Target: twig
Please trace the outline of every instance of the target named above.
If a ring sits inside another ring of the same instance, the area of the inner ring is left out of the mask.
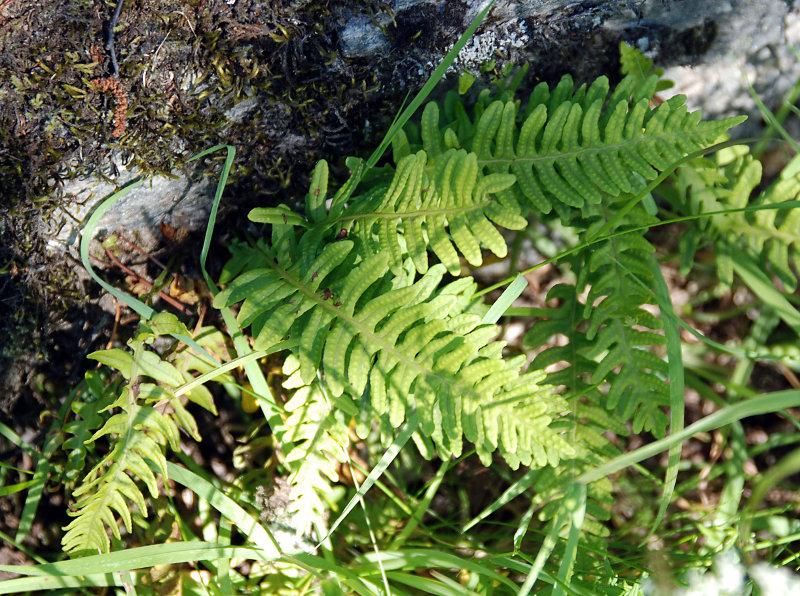
[[[140,283],[146,286],[149,290],[153,290],[153,284],[134,271],[129,268],[116,258],[108,248],[104,248],[107,255],[117,267],[127,274],[135,278]],[[191,312],[181,303],[164,292],[159,290],[157,295],[171,305],[185,314],[191,314]]]
[[[120,239],[126,243],[132,248],[144,256],[158,266],[163,270],[168,270],[167,266],[158,259],[142,248],[131,240],[121,235]]]
[[[115,338],[117,333],[120,322],[121,316],[121,305],[119,300],[114,296],[115,304],[115,312],[114,323],[110,337],[106,347],[107,351],[113,347]]]
[[[113,76],[118,76],[119,69],[114,46],[114,30],[122,8],[123,0],[118,0],[116,6],[114,13],[108,25],[106,37],[105,48],[109,52],[112,65]]]

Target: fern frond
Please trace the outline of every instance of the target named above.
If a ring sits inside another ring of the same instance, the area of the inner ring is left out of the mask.
[[[536,323],[524,338],[524,344],[534,349],[542,346],[557,334],[564,334],[569,340],[566,346],[549,347],[534,358],[532,368],[541,369],[556,363],[563,363],[568,366],[547,375],[547,382],[567,387],[567,395],[583,396],[584,402],[600,406],[614,412],[620,421],[633,420],[634,433],[645,429],[657,436],[664,436],[668,420],[662,408],[669,405],[669,390],[666,382],[667,364],[652,352],[653,348],[664,344],[660,320],[642,306],[652,300],[647,289],[652,276],[647,262],[652,257],[643,238],[635,235],[626,235],[608,241],[599,250],[593,251],[586,265],[580,269],[578,286],[556,285],[547,297],[561,299],[563,304],[553,309],[540,309],[539,314],[547,319]],[[590,287],[586,301],[579,300],[578,293],[586,283]]]
[[[285,432],[280,433],[279,440],[285,455],[285,463],[291,471],[288,480],[291,487],[290,503],[286,510],[293,516],[293,524],[298,535],[305,534],[313,527],[323,529],[326,525],[326,512],[330,509],[331,483],[338,481],[337,464],[346,462],[346,449],[349,443],[347,424],[342,409],[334,409],[317,378],[309,384],[304,383],[299,374],[300,361],[291,354],[284,363],[283,372],[287,377],[283,387],[296,390],[284,407],[289,414],[285,424]]]
[[[84,443],[91,444],[104,437],[109,438],[110,450],[86,476],[73,494],[79,499],[70,515],[75,518],[66,527],[62,543],[65,551],[73,552],[85,550],[108,552],[110,545],[106,527],[119,539],[120,533],[115,514],[121,518],[127,531],[132,531],[128,500],[136,505],[143,516],[147,516],[146,499],[136,481],[143,482],[152,498],[158,497],[158,486],[154,469],[166,480],[167,476],[165,449],[180,450],[180,428],[197,440],[201,439],[194,418],[173,391],[191,378],[193,371],[209,367],[208,363],[198,364],[198,359],[185,350],[176,358],[184,366],[183,371],[144,347],[157,336],[176,330],[187,335],[188,331],[173,315],[159,314],[150,322],[142,323],[138,333],[129,343],[134,353],[118,349],[106,350],[93,353],[89,357],[117,369],[127,381],[116,398],[101,411],[118,410]],[[216,414],[211,394],[206,390],[187,392],[188,398]],[[81,409],[81,414],[90,424],[98,418]],[[210,346],[216,336],[206,333],[206,339],[200,342]]]
[[[733,264],[728,247],[731,242],[748,249],[779,277],[789,291],[794,291],[798,286],[797,275],[791,266],[800,252],[800,215],[796,208],[786,210],[768,209],[747,213],[740,211],[714,215],[701,220],[682,237],[681,248],[685,255],[682,273],[686,273],[703,235],[715,245],[718,274],[722,284],[729,285],[733,282]],[[800,199],[800,175],[788,168],[766,189],[753,198],[753,193],[761,182],[762,170],[760,162],[753,158],[747,146],[734,146],[719,152],[714,161],[708,160],[697,161],[692,168],[683,169],[677,174],[673,190],[665,189],[667,198],[671,199],[681,212],[693,215],[729,209],[740,209],[750,205],[770,205]]]
[[[115,537],[121,537],[113,511],[121,517],[127,530],[131,531],[131,520],[126,497],[135,503],[143,516],[148,515],[144,497],[131,476],[143,481],[152,497],[157,497],[158,493],[156,478],[148,465],[147,460],[153,463],[166,479],[166,461],[161,447],[169,442],[175,450],[179,448],[177,428],[170,418],[150,408],[131,405],[127,412],[112,416],[106,423],[89,441],[93,442],[104,435],[115,434],[120,437],[106,457],[85,477],[81,486],[73,493],[75,497],[81,497],[74,512],[69,513],[76,518],[65,528],[66,532],[61,544],[66,552],[87,549],[107,553],[110,545],[105,526],[110,528]]]
[[[566,208],[581,208],[586,204],[599,204],[607,194],[614,197],[631,192],[638,176],[648,181],[689,153],[709,146],[728,129],[742,121],[741,117],[701,123],[699,112],[688,113],[683,96],[676,96],[651,110],[649,102],[659,82],[656,74],[638,80],[632,75],[625,78],[609,96],[609,81],[601,76],[589,87],[573,91],[572,77],[565,76],[552,92],[542,83],[536,87],[523,112],[514,101],[492,101],[473,122],[471,138],[458,139],[464,149],[477,154],[479,167],[491,173],[512,173],[517,183],[511,188],[497,193],[498,198],[523,202],[538,212],[548,213],[554,208],[565,220]],[[446,129],[451,137],[457,125],[450,123]]]
[[[480,325],[480,315],[470,311],[475,288],[470,279],[439,288],[446,268],[438,263],[417,279],[410,268],[399,278],[390,272],[388,255],[380,253],[362,258],[349,238],[326,244],[308,269],[297,268],[298,255],[280,264],[281,255],[254,248],[249,261],[253,264],[216,297],[215,305],[221,306],[243,301],[238,316],[239,324],[251,327],[257,350],[272,347],[291,336],[300,365],[300,378],[309,384],[321,370],[326,388],[335,397],[346,394],[374,419],[383,418],[389,428],[396,428],[405,420],[409,410],[414,407],[420,416],[419,443],[430,441],[443,454],[461,454],[463,436],[473,443],[482,460],[488,463],[493,452],[499,450],[510,466],[555,464],[573,450],[549,424],[560,415],[565,403],[547,387],[539,386],[543,376],[537,373],[519,374],[525,358],[502,359],[503,342],[491,342],[496,333],[495,325]]]
[[[428,268],[428,249],[432,251],[452,274],[460,272],[459,253],[474,267],[482,263],[481,247],[485,247],[499,257],[506,256],[506,242],[495,226],[519,230],[527,224],[519,205],[510,200],[500,201],[495,194],[513,185],[516,178],[507,174],[483,174],[478,170],[476,154],[451,148],[432,156],[422,150],[398,158],[397,169],[386,192],[369,194],[345,212],[348,218],[352,214],[355,225],[352,232],[362,238],[372,252],[384,251],[391,256],[391,266],[396,272],[401,268],[406,249],[419,273],[425,273]],[[435,110],[436,104],[429,104],[422,119]]]
[[[658,68],[654,68],[654,63],[638,49],[624,42],[620,42],[619,46],[620,54],[620,64],[623,75],[632,75],[639,83],[647,77],[651,75],[656,75],[659,79],[655,89],[656,93],[674,86],[674,82],[670,80],[661,78],[664,73],[663,69]]]

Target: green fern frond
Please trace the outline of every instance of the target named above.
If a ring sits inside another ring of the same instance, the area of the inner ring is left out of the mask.
[[[728,246],[731,241],[749,250],[779,277],[789,291],[794,291],[798,285],[797,276],[792,266],[800,252],[800,215],[795,208],[786,210],[768,209],[748,213],[739,211],[714,215],[701,220],[682,237],[681,246],[684,255],[682,273],[687,274],[695,252],[700,245],[710,240],[715,246],[719,281],[728,286],[733,282],[733,264]],[[761,162],[753,158],[747,146],[734,146],[719,152],[714,160],[697,160],[691,168],[681,169],[676,176],[674,188],[665,190],[665,194],[683,213],[692,215],[730,209],[741,209],[749,205],[771,205],[800,199],[800,175],[788,168],[766,189],[754,197],[754,192],[761,182],[762,172]]]
[[[592,253],[586,266],[581,269],[578,286],[557,285],[548,295],[548,299],[559,298],[563,303],[555,309],[539,309],[538,314],[547,318],[534,325],[524,338],[524,344],[534,349],[544,345],[557,334],[564,334],[569,340],[566,346],[549,347],[534,358],[531,368],[542,369],[556,363],[564,363],[568,366],[547,375],[547,383],[566,386],[566,395],[582,396],[584,400],[615,412],[620,421],[633,420],[634,433],[644,429],[659,437],[664,435],[668,419],[661,408],[669,405],[666,363],[652,352],[653,348],[664,344],[660,320],[641,306],[651,300],[649,293],[639,283],[648,283],[652,277],[647,262],[652,256],[642,243],[627,235],[608,241],[606,246]],[[588,281],[590,290],[584,302],[578,298],[578,292]]]
[[[154,469],[166,480],[167,468],[164,451],[167,446],[174,451],[180,450],[180,428],[197,440],[201,438],[194,418],[175,394],[175,389],[192,378],[192,372],[209,366],[184,350],[176,357],[183,367],[182,371],[145,348],[159,335],[175,331],[188,335],[188,330],[171,314],[159,314],[149,322],[142,323],[136,336],[129,343],[134,353],[116,348],[93,353],[89,357],[118,370],[127,381],[116,398],[98,413],[118,409],[85,443],[92,444],[105,436],[110,442],[110,450],[86,476],[73,494],[79,499],[70,515],[75,518],[66,527],[62,543],[65,551],[74,552],[86,550],[108,552],[110,545],[106,527],[119,539],[120,533],[115,514],[121,518],[127,531],[132,531],[128,500],[136,505],[143,516],[147,516],[146,499],[136,481],[144,483],[151,498],[158,497],[158,486]],[[188,391],[187,397],[212,412],[217,413],[210,394],[206,391]],[[96,422],[97,417],[82,409],[81,414],[87,422]],[[200,342],[210,346],[215,338],[213,334],[206,334],[206,339]]]
[[[658,68],[654,68],[654,63],[638,49],[624,42],[620,42],[619,46],[620,56],[620,64],[623,75],[631,75],[638,81],[642,81],[647,77],[651,75],[655,75],[660,78],[654,92],[658,92],[670,88],[674,86],[674,82],[670,80],[661,78],[664,73],[663,69]]]
[[[554,208],[565,220],[566,208],[581,208],[586,204],[599,204],[605,195],[616,197],[630,192],[637,184],[636,175],[648,182],[689,153],[709,146],[728,129],[742,121],[741,117],[701,123],[699,112],[688,113],[683,96],[676,96],[651,110],[649,102],[658,84],[658,76],[651,75],[638,82],[634,76],[627,76],[609,96],[609,83],[605,77],[598,78],[587,90],[584,86],[573,92],[572,78],[566,75],[552,92],[543,82],[535,88],[525,109],[521,111],[515,101],[494,101],[487,106],[473,124],[471,137],[459,139],[460,145],[477,155],[479,167],[493,173],[512,173],[516,178],[516,186],[498,193],[498,198],[523,202],[538,212],[548,213]],[[451,123],[446,127],[451,137],[459,123]]]
[[[298,268],[299,255],[288,256],[285,264],[275,260],[283,257],[254,247],[250,258],[251,266],[215,298],[215,306],[227,306],[242,301],[238,316],[239,324],[251,327],[257,350],[273,347],[291,336],[300,365],[300,379],[309,384],[320,371],[331,396],[348,395],[371,420],[383,418],[389,428],[397,428],[406,418],[409,409],[416,408],[421,420],[418,439],[421,444],[432,444],[443,454],[461,454],[463,436],[474,444],[482,460],[487,463],[497,449],[511,466],[555,464],[573,450],[550,425],[565,405],[549,388],[540,386],[540,373],[519,374],[525,358],[502,359],[503,342],[491,342],[496,333],[495,325],[480,325],[480,315],[470,311],[475,285],[467,279],[439,288],[446,268],[438,263],[417,279],[410,267],[400,277],[391,274],[388,254],[378,253],[362,259],[353,240],[345,239],[326,244],[308,269]]]
[[[422,150],[398,158],[397,169],[389,186],[381,193],[370,193],[345,212],[346,216],[352,215],[355,225],[352,232],[362,238],[372,252],[384,251],[391,256],[391,267],[396,271],[401,269],[406,249],[419,273],[425,273],[428,268],[428,249],[432,251],[452,274],[460,272],[459,253],[474,267],[482,263],[481,247],[485,247],[499,257],[506,256],[506,243],[495,225],[518,230],[526,225],[520,206],[511,201],[499,201],[495,194],[513,185],[516,178],[507,174],[483,174],[479,171],[476,154],[451,148],[443,152],[439,149],[429,148],[435,155]],[[424,114],[438,113],[434,104],[428,104]]]
[[[301,378],[299,360],[291,354],[284,363],[283,372],[287,377],[283,387],[296,390],[284,407],[289,414],[279,438],[285,457],[285,463],[291,471],[288,480],[291,487],[290,503],[286,510],[293,515],[293,524],[298,535],[307,533],[312,527],[323,529],[326,525],[326,513],[330,510],[331,483],[339,481],[337,464],[346,462],[346,449],[349,444],[348,429],[343,408],[349,405],[345,400],[337,400],[340,409],[335,408],[317,378],[307,385]],[[355,413],[350,405],[351,415]]]
[[[545,215],[555,208],[565,221],[572,220],[569,209],[599,204],[605,196],[616,197],[628,194],[683,158],[686,154],[709,146],[741,118],[701,123],[699,112],[689,113],[679,95],[651,110],[649,103],[660,81],[656,74],[645,77],[627,76],[609,96],[609,81],[601,76],[587,90],[585,86],[574,91],[572,79],[565,76],[551,93],[546,84],[537,85],[523,113],[515,100],[479,102],[474,122],[465,122],[466,113],[451,102],[445,104],[445,116],[456,120],[442,124],[437,103],[428,103],[421,117],[419,144],[410,143],[405,133],[396,136],[393,147],[397,169],[388,187],[371,189],[337,212],[346,229],[352,227],[370,252],[385,252],[395,273],[399,270],[407,252],[419,273],[427,271],[429,249],[454,274],[459,272],[458,252],[474,267],[482,264],[482,247],[504,258],[507,244],[495,226],[518,230],[527,224],[521,204]],[[307,214],[320,209],[307,201]]]
[[[65,528],[66,533],[61,542],[66,552],[86,549],[107,553],[110,545],[105,526],[110,528],[115,537],[120,538],[119,530],[113,511],[120,515],[127,530],[131,531],[131,521],[126,497],[135,503],[143,516],[148,515],[144,497],[131,476],[143,481],[152,497],[156,497],[158,493],[156,478],[148,465],[147,460],[153,463],[166,479],[166,461],[161,447],[169,442],[173,449],[179,449],[177,426],[170,418],[152,409],[131,404],[126,412],[111,417],[106,423],[89,441],[93,442],[105,435],[114,434],[119,437],[108,454],[84,479],[81,486],[73,493],[75,497],[81,497],[74,512],[69,513],[76,518]]]

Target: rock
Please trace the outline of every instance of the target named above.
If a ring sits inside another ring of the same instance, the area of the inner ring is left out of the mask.
[[[639,0],[624,2],[549,0],[497,0],[484,25],[462,51],[456,65],[477,74],[481,64],[494,59],[500,68],[509,62],[533,64],[532,73],[547,80],[569,71],[583,82],[600,74],[617,73],[615,46],[622,40],[641,49],[677,83],[672,93],[687,94],[690,106],[701,109],[707,118],[746,113],[751,116],[750,126],[740,128],[739,134],[758,134],[760,113],[746,86],[749,81],[766,105],[775,108],[800,77],[800,65],[791,48],[800,44],[800,3],[781,0],[733,0],[714,2],[703,0]],[[373,20],[354,15],[340,32],[342,54],[349,59],[366,59],[376,53],[397,53],[400,48],[391,42],[392,32],[411,22],[425,35],[442,34],[448,39],[447,50],[485,4],[483,0],[456,2],[445,0],[398,0],[393,3],[395,30],[388,14]],[[443,53],[426,50],[426,54],[416,56],[426,77],[435,67]],[[426,16],[415,21],[410,15]]]
[[[176,170],[171,177],[160,175],[147,177],[143,183],[117,200],[102,217],[97,226],[95,236],[101,238],[114,233],[136,243],[143,251],[153,251],[162,243],[165,235],[171,236],[180,231],[192,231],[200,229],[207,220],[216,187],[212,178],[188,175]],[[68,181],[63,185],[62,193],[71,199],[62,203],[42,225],[40,232],[47,240],[47,248],[56,253],[70,252],[77,257],[80,226],[100,203],[139,177],[139,172],[134,168],[131,172],[121,167],[119,176],[113,182],[92,177],[83,177]]]
[[[800,68],[789,48],[800,41],[800,15],[781,0],[734,0],[710,3],[702,0],[626,2],[571,2],[567,0],[512,1],[502,0],[495,3],[485,24],[461,51],[451,72],[468,71],[480,76],[480,68],[492,59],[497,70],[510,63],[532,62],[534,74],[573,72],[580,81],[606,71],[616,75],[616,57],[608,65],[605,57],[621,39],[637,46],[657,64],[668,67],[665,73],[677,83],[672,93],[685,93],[693,107],[702,109],[708,118],[745,112],[752,116],[748,134],[757,133],[758,111],[746,88],[748,79],[768,105],[776,106],[800,75]],[[486,3],[482,0],[396,0],[389,11],[370,16],[346,5],[332,8],[342,26],[330,36],[338,38],[341,57],[331,62],[330,71],[355,72],[352,63],[360,61],[381,65],[381,87],[373,93],[377,96],[392,88],[415,88],[427,78],[459,36]],[[141,187],[125,198],[107,216],[107,220],[135,235],[150,249],[159,244],[158,226],[195,230],[203,226],[212,194],[207,180],[197,187],[187,181],[159,176],[150,181],[151,190]],[[57,193],[67,201],[53,213],[44,232],[48,237],[48,248],[58,250],[75,243],[76,231],[70,220],[80,221],[97,200],[110,194],[139,169],[134,164],[132,172],[125,172],[111,184],[103,177],[84,176],[64,183]],[[249,125],[254,115],[268,107],[270,99],[262,94],[240,100],[218,97],[225,126]],[[206,82],[197,87],[198,72],[183,77],[182,91],[204,93],[216,87]],[[284,140],[293,136],[295,146],[308,146],[310,139],[293,131],[288,121],[279,132]],[[351,130],[359,124],[342,117],[342,125]],[[387,77],[387,64],[401,64]],[[265,34],[266,30],[246,33],[256,39]]]

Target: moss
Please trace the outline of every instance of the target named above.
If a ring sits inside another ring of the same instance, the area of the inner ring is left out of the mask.
[[[324,153],[353,153],[362,136],[351,123],[363,120],[372,95],[381,85],[338,60],[335,39],[328,33],[332,10],[325,1],[238,0],[235,4],[194,0],[179,5],[165,0],[126,0],[115,33],[120,82],[114,93],[101,91],[92,83],[110,74],[108,55],[103,48],[103,28],[115,5],[94,1],[44,4],[18,0],[3,7],[0,45],[0,174],[15,228],[34,217],[47,221],[54,208],[69,197],[60,196],[60,181],[79,176],[115,177],[114,155],[146,174],[168,173],[181,168],[188,156],[218,143],[230,143],[241,149],[230,195],[247,197],[236,206],[245,209],[274,195],[298,194],[313,163]],[[256,100],[254,110],[240,122],[230,122],[225,112],[248,97]],[[118,125],[121,100],[127,100],[124,132]],[[12,244],[12,250],[19,258],[28,251],[22,244]]]

